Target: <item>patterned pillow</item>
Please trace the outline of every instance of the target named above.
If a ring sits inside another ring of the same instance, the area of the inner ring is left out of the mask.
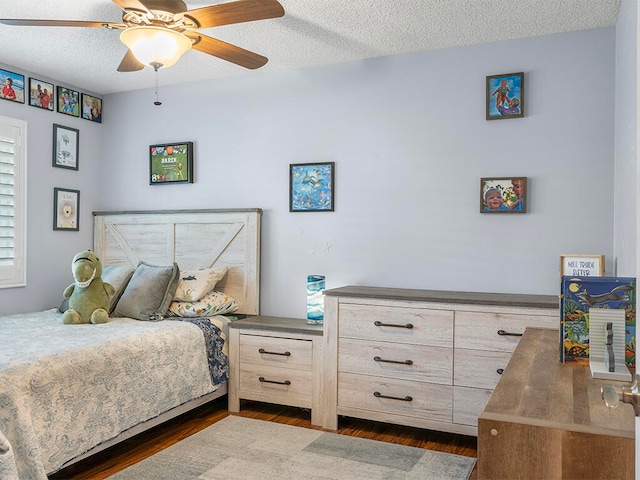
[[[216,285],[224,276],[228,272],[228,267],[219,267],[200,270],[185,270],[181,271],[181,277],[175,294],[173,298],[174,301],[192,302],[200,300],[207,294],[213,290]]]
[[[237,302],[231,297],[222,292],[212,291],[198,301],[192,302],[172,301],[169,307],[169,315],[180,317],[207,317],[217,315],[222,315],[235,312],[238,308]]]

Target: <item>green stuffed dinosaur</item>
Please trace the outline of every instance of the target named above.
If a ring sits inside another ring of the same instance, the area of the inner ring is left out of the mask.
[[[110,298],[115,292],[114,286],[102,281],[102,264],[94,252],[84,251],[75,255],[72,264],[72,270],[75,282],[67,287],[64,292],[64,297],[69,297],[69,308],[63,315],[63,324],[74,324],[91,323],[96,324],[108,322]]]

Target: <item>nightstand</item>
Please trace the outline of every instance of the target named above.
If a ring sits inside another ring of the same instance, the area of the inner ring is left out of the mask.
[[[228,408],[230,412],[240,412],[240,398],[311,409],[311,424],[321,426],[322,382],[322,345],[323,325],[310,325],[303,319],[262,316],[256,316],[229,323],[229,381]]]

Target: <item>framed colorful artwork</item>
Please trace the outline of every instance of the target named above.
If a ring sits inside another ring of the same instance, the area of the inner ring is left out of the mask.
[[[60,230],[79,231],[79,203],[80,191],[76,190],[54,187],[54,193],[53,230]]]
[[[76,91],[65,87],[57,86],[57,112],[75,117],[79,117],[80,107],[80,94]]]
[[[65,168],[75,170],[79,170],[79,130],[77,129],[56,124],[53,124],[53,155],[52,164],[54,167]]]
[[[29,78],[29,105],[39,108],[45,109],[50,111],[54,110],[55,99],[54,86],[53,84],[32,78]]]
[[[517,118],[524,117],[524,72],[512,73],[488,76],[486,78],[486,119],[491,120]]]
[[[193,183],[194,179],[193,174],[193,142],[176,142],[166,144],[150,145],[149,150],[150,174],[149,180],[151,185],[178,183]]]
[[[527,205],[527,177],[501,177],[499,178],[481,178],[480,183],[480,213],[526,213]]]
[[[334,180],[335,172],[335,162],[319,163],[290,164],[290,174],[289,197],[290,201],[289,212],[297,212],[334,211],[334,200],[335,184]]]
[[[83,93],[82,94],[82,118],[88,120],[99,123],[103,122],[102,121],[102,99]]]
[[[6,70],[0,69],[0,82],[2,86],[0,92],[0,98],[20,103],[24,103],[25,99],[24,95],[25,81],[25,76]]]

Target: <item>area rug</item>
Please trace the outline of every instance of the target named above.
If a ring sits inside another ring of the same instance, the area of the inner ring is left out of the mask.
[[[468,480],[475,463],[474,458],[444,453],[281,424],[235,416],[229,416],[209,427],[162,451],[110,477],[111,480],[186,480],[190,479],[213,480],[336,480],[457,479]]]

